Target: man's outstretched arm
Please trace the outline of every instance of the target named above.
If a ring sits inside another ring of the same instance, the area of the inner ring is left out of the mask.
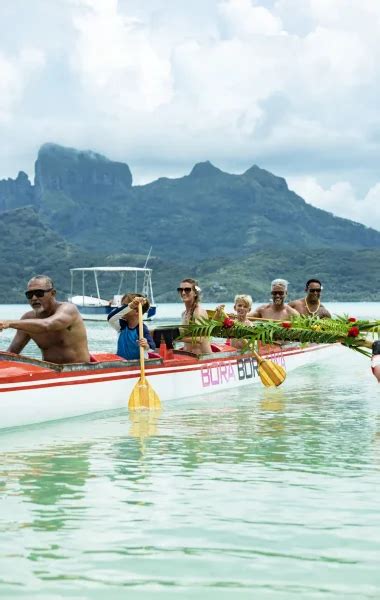
[[[30,318],[26,317],[19,320],[0,321],[0,330],[8,328],[12,328],[24,333],[35,334],[54,331],[57,331],[68,328],[74,321],[77,315],[77,310],[75,306],[68,303],[60,306],[52,316],[45,318]]]

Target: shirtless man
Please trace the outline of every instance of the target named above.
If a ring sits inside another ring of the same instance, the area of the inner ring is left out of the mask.
[[[259,306],[256,310],[252,312],[249,316],[268,319],[279,320],[287,320],[299,315],[298,311],[286,304],[285,305],[285,300],[287,293],[288,282],[283,279],[274,279],[271,284],[271,289],[272,301],[271,303]]]
[[[306,283],[305,287],[306,297],[295,300],[290,302],[289,305],[298,311],[301,315],[310,316],[316,316],[320,318],[331,318],[331,314],[329,312],[320,301],[321,293],[323,288],[320,281],[317,279],[309,279]]]
[[[43,359],[50,362],[60,364],[68,363],[89,362],[90,358],[87,343],[87,336],[85,327],[78,309],[71,302],[57,302],[53,281],[47,276],[43,275],[37,275],[30,280],[25,294],[30,304],[32,309],[24,314],[20,320],[0,320],[0,331],[7,328],[12,328],[18,330],[7,351],[19,354],[32,338],[41,350]]]

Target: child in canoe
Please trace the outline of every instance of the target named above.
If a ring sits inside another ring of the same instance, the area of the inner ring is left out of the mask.
[[[109,323],[119,334],[117,348],[117,354],[123,358],[129,360],[139,359],[139,347],[143,346],[146,356],[149,349],[155,351],[156,347],[147,327],[144,323],[143,328],[144,337],[139,339],[139,330],[138,305],[142,303],[142,310],[143,314],[147,312],[150,306],[147,298],[138,294],[132,293],[128,293],[123,296],[121,300],[122,306],[114,309],[107,317]]]
[[[243,294],[235,295],[234,304],[234,311],[236,315],[236,320],[241,323],[250,326],[254,324],[249,320],[247,316],[251,310],[253,301],[250,295]],[[233,347],[238,348],[244,348],[244,340],[240,339],[231,339],[230,342]],[[214,318],[219,319],[225,313],[224,311],[225,305],[219,305],[216,309],[215,313]]]
[[[252,325],[252,321],[249,320],[247,316],[251,310],[252,306],[252,296],[244,294],[240,294],[235,296],[234,303],[234,309],[235,315],[230,315],[234,318],[236,314],[236,320],[246,325]],[[216,307],[214,318],[219,319],[224,314],[226,317],[225,310],[225,305],[223,304]]]

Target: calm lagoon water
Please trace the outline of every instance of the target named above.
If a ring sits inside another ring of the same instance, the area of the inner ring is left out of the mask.
[[[0,432],[1,471],[0,484],[0,599],[118,599],[131,598],[274,599],[278,600],[351,598],[355,600],[380,599],[380,388],[370,372],[368,359],[343,348],[328,361],[294,371],[280,388],[271,391],[260,386],[173,402],[156,415],[130,416],[127,410]],[[91,349],[114,349],[115,339],[106,323],[88,322]],[[380,304],[327,305],[335,314],[380,318]],[[161,320],[177,319],[182,305],[163,305],[158,308]],[[23,306],[0,306],[1,318],[20,316]],[[0,334],[0,349],[5,349],[11,336],[8,330]]]

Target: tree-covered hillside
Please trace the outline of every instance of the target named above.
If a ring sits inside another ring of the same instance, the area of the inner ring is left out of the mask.
[[[71,245],[42,223],[33,207],[26,207],[3,213],[0,220],[0,303],[25,302],[24,292],[28,279],[37,273],[48,273],[54,279],[59,291],[63,293],[67,290],[68,269],[79,262],[88,263],[92,258],[89,253]]]
[[[175,179],[162,178],[143,186],[133,186],[131,172],[126,164],[114,162],[98,154],[47,144],[40,149],[36,163],[35,185],[31,184],[25,174],[0,182],[0,302],[19,301],[27,279],[34,273],[44,271],[52,275],[63,295],[69,293],[69,268],[118,264],[141,266],[151,245],[155,257],[151,262],[157,300],[174,300],[179,279],[185,275],[200,277],[207,300],[223,300],[239,291],[249,292],[259,301],[267,299],[269,282],[276,277],[285,277],[290,281],[295,295],[301,295],[305,280],[312,276],[323,278],[326,289],[325,299],[380,299],[380,293],[373,284],[379,276],[380,232],[315,208],[289,190],[285,180],[255,166],[240,175],[226,174],[208,162],[196,164],[188,176]]]

